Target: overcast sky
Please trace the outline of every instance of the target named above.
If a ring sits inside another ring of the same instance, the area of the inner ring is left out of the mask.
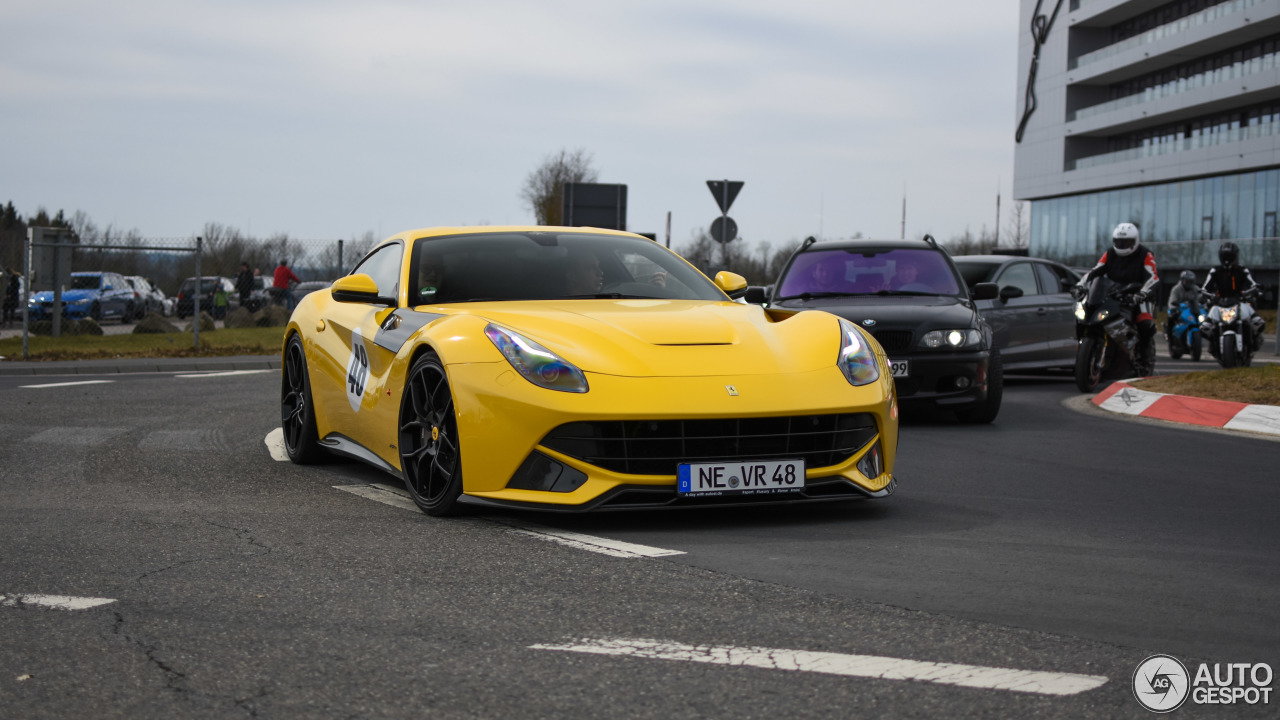
[[[1017,96],[1018,5],[1007,0],[807,0],[389,1],[257,0],[246,2],[5,0],[0,5],[0,168],[0,203],[11,200],[25,217],[40,208],[86,212],[98,226],[137,230],[145,237],[187,237],[214,221],[260,237],[281,232],[300,239],[342,238],[439,225],[528,224],[535,216],[519,194],[526,177],[546,156],[563,148],[589,151],[601,182],[628,184],[628,230],[665,234],[666,213],[672,213],[672,245],[682,245],[720,214],[705,181],[725,178],[746,183],[730,212],[747,243],[782,242],[808,235],[898,237],[906,187],[908,237],[930,232],[942,239],[995,224],[995,195],[1003,189],[1002,227],[1008,222]]]

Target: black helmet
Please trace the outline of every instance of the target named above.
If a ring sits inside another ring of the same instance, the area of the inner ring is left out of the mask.
[[[1190,270],[1184,270],[1180,275],[1180,282],[1184,288],[1190,289],[1196,284],[1196,277],[1194,272]]]
[[[1233,243],[1227,242],[1220,246],[1219,251],[1219,260],[1225,267],[1237,264],[1239,251],[1237,246]]]

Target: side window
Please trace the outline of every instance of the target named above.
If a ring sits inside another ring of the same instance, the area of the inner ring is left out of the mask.
[[[1012,286],[1020,288],[1024,295],[1036,295],[1040,294],[1031,263],[1020,262],[1008,266],[1001,274],[996,282],[1002,289],[1007,286]]]
[[[1044,263],[1033,263],[1043,293],[1048,294],[1059,294],[1065,292],[1066,288],[1055,272],[1052,267]]]
[[[402,265],[403,246],[399,242],[381,248],[361,262],[351,273],[358,274],[363,273],[369,275],[377,284],[379,296],[386,297],[398,298],[398,287]]]

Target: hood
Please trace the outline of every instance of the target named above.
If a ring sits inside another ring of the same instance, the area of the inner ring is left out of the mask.
[[[727,302],[634,299],[630,300],[585,300],[471,305],[466,311],[533,339],[585,371],[622,376],[701,376],[770,374],[812,371],[835,366],[840,340],[837,320],[826,313],[801,313],[776,321],[759,306]]]
[[[806,301],[787,301],[780,306],[790,308],[820,309],[847,319],[861,327],[873,331],[883,329],[907,329],[922,333],[933,329],[977,327],[978,317],[973,305],[966,299],[953,296],[866,296],[859,297],[817,298]],[[875,324],[867,325],[865,320],[873,320]]]
[[[76,289],[72,290],[67,290],[62,293],[62,299],[64,303],[68,303],[95,298],[99,295],[100,291],[96,289]],[[32,295],[33,299],[39,302],[54,302],[54,291],[41,291]]]

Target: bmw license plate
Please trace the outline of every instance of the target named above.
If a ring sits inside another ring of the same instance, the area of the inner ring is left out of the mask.
[[[685,496],[743,496],[781,494],[802,492],[805,482],[804,460],[790,460],[767,460],[718,463],[684,463],[678,465],[678,494]]]
[[[897,378],[904,377],[909,377],[909,360],[889,360],[891,377]]]

